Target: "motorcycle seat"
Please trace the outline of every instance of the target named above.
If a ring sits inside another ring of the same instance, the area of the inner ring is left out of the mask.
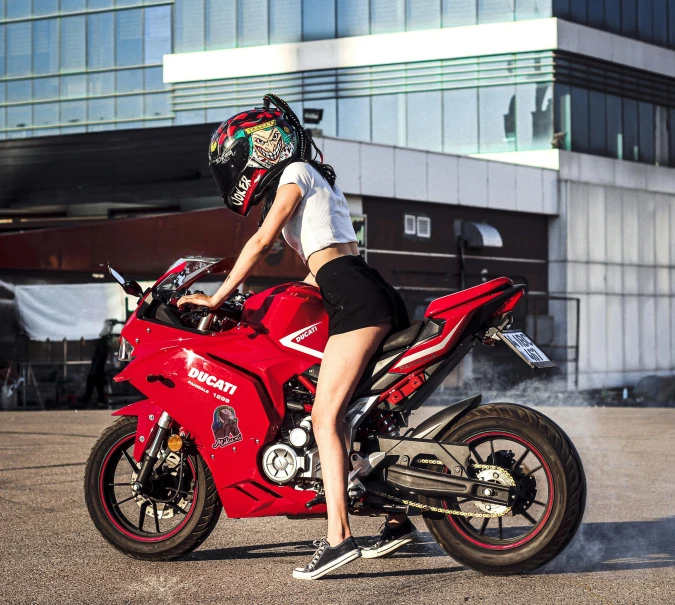
[[[386,353],[409,346],[417,339],[424,325],[424,322],[416,322],[408,328],[391,334],[383,341],[380,349],[382,353]]]

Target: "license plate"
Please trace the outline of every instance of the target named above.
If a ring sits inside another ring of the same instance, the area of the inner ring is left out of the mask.
[[[553,361],[525,334],[521,331],[505,331],[499,333],[499,338],[532,368],[548,368],[557,367],[557,364]]]

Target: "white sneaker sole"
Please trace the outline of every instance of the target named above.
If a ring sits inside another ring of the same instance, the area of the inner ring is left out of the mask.
[[[394,540],[378,549],[374,548],[362,549],[362,557],[368,559],[372,559],[386,556],[392,553],[396,550],[411,542],[418,532],[414,531],[396,540]]]
[[[331,563],[321,568],[321,569],[310,572],[305,572],[304,570],[296,568],[293,572],[293,578],[304,580],[317,580],[334,570],[360,557],[361,553],[361,549],[356,549],[331,562]]]

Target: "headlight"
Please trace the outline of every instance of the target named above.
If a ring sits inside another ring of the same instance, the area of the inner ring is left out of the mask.
[[[119,361],[131,361],[133,358],[133,346],[122,336],[120,336],[120,345],[119,349],[118,356]]]

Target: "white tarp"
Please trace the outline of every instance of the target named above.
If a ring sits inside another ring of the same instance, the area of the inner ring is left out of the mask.
[[[127,296],[118,284],[110,283],[69,285],[39,285],[15,286],[15,302],[22,325],[31,339],[41,341],[48,340],[73,340],[98,338],[106,319],[126,320],[125,300]],[[131,297],[129,303],[129,308],[134,309],[138,299]]]

